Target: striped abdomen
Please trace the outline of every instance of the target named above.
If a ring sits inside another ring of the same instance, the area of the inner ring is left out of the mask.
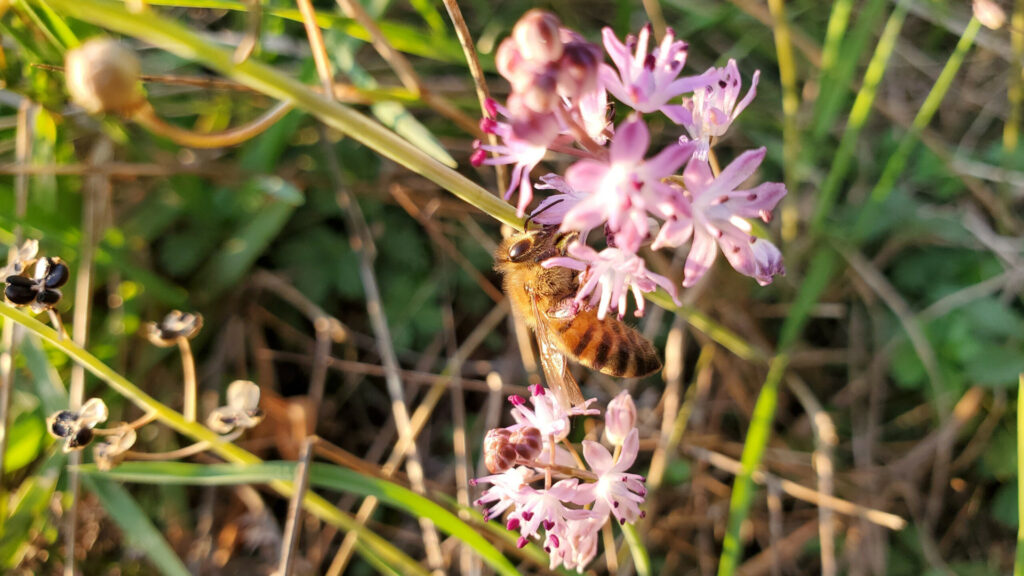
[[[614,318],[597,319],[596,310],[584,310],[571,318],[563,320],[550,320],[548,335],[562,353],[576,360],[582,365],[611,376],[628,378],[645,376],[661,369],[661,363],[652,344],[633,328]]]

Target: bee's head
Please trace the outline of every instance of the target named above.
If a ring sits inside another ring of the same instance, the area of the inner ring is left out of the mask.
[[[496,264],[501,265],[510,263],[515,264],[530,262],[539,262],[552,257],[564,254],[569,242],[576,237],[577,233],[560,233],[556,227],[550,226],[514,234],[502,241],[497,250],[495,256]]]

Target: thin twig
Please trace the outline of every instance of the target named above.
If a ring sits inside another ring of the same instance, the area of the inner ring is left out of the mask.
[[[901,530],[907,526],[906,520],[893,514],[865,507],[849,501],[826,495],[792,481],[780,478],[762,470],[754,470],[751,477],[756,483],[765,484],[769,482],[777,482],[780,489],[791,497],[819,506],[828,507],[839,513],[864,519],[892,530]],[[704,461],[721,470],[736,475],[742,472],[741,462],[722,454],[695,445],[686,445],[683,449],[687,454]]]
[[[485,110],[490,96],[489,90],[470,32],[456,0],[442,0],[454,27],[468,65],[473,81],[481,111]],[[497,189],[503,189],[508,178],[506,165],[498,164],[495,167],[497,179]],[[498,137],[494,134],[486,134],[490,146],[498,145]],[[492,157],[497,157],[499,152],[491,152]]]
[[[827,496],[833,496],[833,452],[839,440],[832,420],[808,386],[797,376],[791,372],[786,377],[787,386],[794,394],[808,415],[813,431],[815,446],[813,457],[813,465],[817,475],[817,490]],[[837,572],[835,553],[835,542],[836,524],[832,510],[826,507],[819,507],[819,521],[818,526],[821,551],[821,576],[834,576]]]
[[[188,338],[182,336],[177,338],[178,346],[181,354],[184,386],[183,415],[187,421],[192,422],[196,421],[197,403],[197,396],[198,392],[194,358]]]
[[[300,524],[299,519],[302,512],[302,503],[309,486],[309,477],[310,463],[313,451],[312,446],[315,441],[315,437],[311,436],[306,438],[303,444],[300,458],[296,467],[294,481],[295,490],[290,501],[283,539],[282,553],[275,576],[290,576],[292,561],[300,530]]]

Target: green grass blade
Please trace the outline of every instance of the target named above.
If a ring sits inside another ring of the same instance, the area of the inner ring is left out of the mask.
[[[655,292],[646,294],[645,299],[686,319],[692,326],[743,360],[765,362],[769,357],[764,351],[756,348],[734,332],[717,323],[705,314],[689,306],[676,306],[668,293],[660,289]]]
[[[1019,379],[1017,409],[1017,472],[1018,494],[1018,528],[1014,570],[1014,576],[1024,576],[1024,374],[1020,374]]]
[[[461,48],[455,40],[449,37],[432,35],[410,26],[386,20],[378,20],[377,24],[384,36],[395,49],[405,53],[432,60],[453,63],[461,63],[464,59]],[[325,10],[317,13],[317,23],[321,28],[337,30],[347,35],[365,42],[370,42],[372,38],[369,32],[354,20],[334,14]],[[232,0],[154,0],[148,5],[187,8],[196,8],[245,12],[247,8],[245,3]],[[303,22],[301,14],[297,9],[265,6],[263,11],[267,15],[299,23]],[[484,60],[481,65],[488,70],[494,70],[493,55],[480,55]]]
[[[852,0],[845,0],[835,4],[830,20],[822,58],[821,89],[815,107],[812,123],[812,145],[807,147],[809,153],[813,154],[823,149],[818,145],[832,129],[840,113],[851,85],[863,52],[868,49],[869,44],[877,28],[876,24],[888,2],[884,0],[870,0],[858,14],[857,21],[846,43],[841,42]]]
[[[878,181],[872,191],[868,201],[861,211],[854,229],[854,239],[862,237],[878,207],[888,198],[898,177],[904,170],[911,154],[915,148],[921,133],[931,121],[949,90],[953,80],[958,72],[981,27],[980,21],[973,17],[968,23],[958,42],[956,47],[914,118],[910,130],[902,137],[896,150],[889,158]]]
[[[864,80],[855,100],[845,129],[830,169],[821,190],[810,226],[812,233],[818,235],[822,232],[826,219],[836,203],[841,185],[852,163],[854,152],[861,130],[870,114],[878,88],[893,52],[908,11],[908,2],[902,1],[895,7],[886,24],[864,76]]]
[[[481,558],[499,573],[509,575],[519,574],[514,566],[472,526],[462,521],[454,514],[433,501],[392,482],[360,474],[351,470],[328,464],[314,463],[310,471],[310,485],[365,496],[374,496],[382,502],[416,517],[426,517],[432,520],[439,529],[458,538],[473,548]],[[101,474],[109,478],[128,482],[151,483],[176,483],[194,485],[227,485],[261,483],[292,479],[296,463],[277,461],[244,466],[225,464],[206,465],[177,462],[127,462],[109,472],[101,473],[92,465],[81,469],[88,474]]]
[[[161,532],[155,527],[146,514],[124,487],[100,477],[84,476],[83,481],[87,489],[97,496],[110,518],[119,526],[126,542],[134,548],[144,553],[161,574],[168,576],[189,576],[190,572],[173,550]]]
[[[754,492],[752,474],[759,467],[770,436],[778,395],[778,388],[789,362],[789,357],[785,354],[779,354],[772,360],[767,377],[757,400],[741,457],[742,472],[735,479],[731,497],[728,521],[718,572],[718,576],[730,576],[734,574],[738,566],[741,551],[740,530],[748,515]]]
[[[252,215],[250,220],[242,224],[239,228],[213,255],[198,273],[193,294],[201,296],[204,301],[213,301],[227,290],[236,285],[270,244],[278,235],[296,208],[294,204],[278,201],[269,201]]]

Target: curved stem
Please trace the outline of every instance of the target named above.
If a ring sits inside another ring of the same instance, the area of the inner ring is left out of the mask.
[[[195,364],[188,338],[182,337],[177,337],[177,342],[181,354],[184,386],[183,415],[187,421],[192,422],[196,421],[197,388]]]
[[[170,124],[160,118],[148,103],[132,115],[131,119],[155,134],[162,136],[181,146],[203,149],[231,147],[242,143],[265,131],[292,110],[293,106],[287,102],[280,102],[262,115],[245,125],[214,133],[199,133]]]
[[[180,460],[200,453],[210,449],[212,443],[205,441],[202,441],[171,451],[157,453],[151,452],[141,452],[129,451],[125,453],[125,458],[132,460],[161,461]],[[238,429],[220,438],[224,442],[231,442],[237,439],[244,433],[244,429]]]

